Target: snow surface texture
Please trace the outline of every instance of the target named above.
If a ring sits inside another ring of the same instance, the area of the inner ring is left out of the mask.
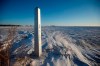
[[[65,27],[62,29],[58,27],[43,27],[42,30],[42,44],[43,58],[37,59],[33,59],[30,64],[32,66],[96,66],[100,64],[98,63],[97,62],[96,58],[99,59],[100,59],[99,54],[100,56],[99,46],[100,48],[100,46],[95,44],[91,44],[87,43],[84,39],[80,39],[72,38],[71,35],[67,34],[69,33],[65,31],[68,31],[64,29],[67,29],[67,27]],[[33,46],[26,48],[26,49],[30,50],[28,51],[24,49],[25,50],[21,52],[23,52],[27,51],[28,54],[32,52],[32,49],[34,49],[34,46],[32,47]],[[34,40],[34,34],[32,35],[33,37],[29,40],[31,40],[33,45],[34,45]],[[79,30],[76,28],[74,29],[71,30],[70,28],[70,33],[73,30]],[[77,33],[73,36],[77,37],[78,36],[77,34],[79,33],[75,32]],[[82,28],[83,31],[87,31],[87,30]],[[77,43],[78,39],[80,43],[79,44]],[[79,34],[83,36],[85,34]],[[88,32],[91,31],[90,29]]]
[[[37,59],[35,59],[31,58],[31,61],[27,64],[30,64],[32,66],[99,66],[100,64],[99,59],[100,61],[100,37],[99,39],[100,35],[100,27],[96,28],[82,27],[57,27],[53,26],[55,27],[42,27],[42,50],[43,54],[41,58]],[[34,34],[32,30],[33,28],[26,30],[28,29],[24,30],[23,30],[19,28],[19,35],[18,33],[17,38],[11,49],[12,51],[12,56],[13,54],[15,59],[16,58],[24,56],[27,54],[31,54],[34,50]],[[23,35],[27,36],[26,38],[22,39]],[[92,40],[89,40],[90,39]]]

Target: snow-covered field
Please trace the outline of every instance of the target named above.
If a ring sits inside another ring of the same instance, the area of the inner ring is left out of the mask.
[[[61,26],[63,27],[53,26],[45,26],[47,27],[42,27],[42,49],[43,55],[39,58],[35,58],[34,54],[32,54],[34,51],[34,31],[33,27],[21,27],[17,28],[17,32],[15,36],[16,36],[16,39],[14,39],[14,42],[11,49],[11,64],[14,66],[21,66],[25,65],[38,66],[100,66],[100,27],[67,27]],[[5,28],[0,28],[0,41],[2,41],[6,36]],[[5,33],[2,33],[3,32]]]

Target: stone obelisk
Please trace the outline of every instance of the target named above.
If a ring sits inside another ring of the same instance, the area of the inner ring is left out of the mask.
[[[39,58],[41,56],[42,52],[42,48],[41,35],[41,19],[40,8],[36,7],[35,9],[34,22],[35,20],[34,25],[34,42],[35,46],[34,44],[35,51],[35,53]]]

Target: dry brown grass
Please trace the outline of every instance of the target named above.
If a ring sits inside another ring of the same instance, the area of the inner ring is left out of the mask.
[[[16,27],[10,27],[12,28],[8,28],[8,34],[5,40],[2,41],[4,42],[0,42],[1,44],[0,45],[0,62],[2,61],[3,62],[5,62],[3,64],[1,63],[0,64],[0,66],[4,66],[6,63],[6,66],[10,66],[10,49],[12,45],[15,38],[14,35],[15,37],[16,31]]]

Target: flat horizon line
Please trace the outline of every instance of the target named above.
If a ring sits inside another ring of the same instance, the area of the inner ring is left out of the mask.
[[[73,26],[69,25],[64,26],[67,27],[100,27],[100,26],[92,25],[94,26],[90,25],[82,25],[84,26],[80,25],[76,25],[78,26],[74,25],[76,26],[72,25]],[[35,26],[33,25],[26,25],[14,24],[0,24],[0,26]],[[65,27],[61,25],[43,25],[41,27],[47,26],[58,27],[56,26],[61,27]]]

